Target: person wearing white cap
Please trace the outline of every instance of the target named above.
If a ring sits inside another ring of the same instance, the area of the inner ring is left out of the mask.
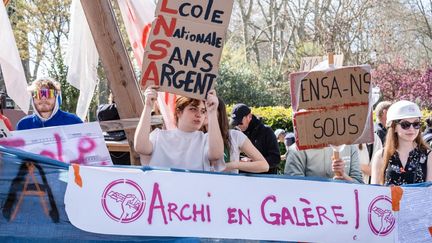
[[[420,183],[428,181],[432,181],[432,156],[431,149],[427,146],[422,137],[420,131],[422,114],[418,106],[412,102],[403,100],[397,102],[390,106],[387,113],[387,134],[384,149],[376,153],[372,162],[372,177],[371,184],[392,185],[402,185],[407,184]]]
[[[279,142],[283,143],[284,141],[285,136],[286,134],[285,130],[281,129],[276,129],[275,133],[274,131],[276,138],[277,138]]]

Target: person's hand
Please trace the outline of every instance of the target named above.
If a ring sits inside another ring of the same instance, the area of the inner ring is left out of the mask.
[[[345,178],[345,164],[344,160],[340,159],[333,159],[332,162],[332,171],[333,171],[335,175],[333,179],[337,179],[344,180]]]
[[[215,90],[210,90],[208,93],[207,98],[205,103],[206,105],[206,109],[208,113],[217,112],[217,108],[219,103],[219,101],[217,97],[216,92]]]
[[[160,87],[155,85],[151,85],[147,87],[144,93],[145,99],[145,105],[151,107],[153,107],[154,103],[157,99],[157,91],[159,88]]]

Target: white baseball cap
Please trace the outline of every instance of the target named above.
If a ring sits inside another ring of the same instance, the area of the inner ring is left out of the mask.
[[[281,129],[276,129],[276,131],[274,132],[277,138],[280,134],[285,134],[286,133],[285,130]]]
[[[422,114],[417,104],[414,103],[409,101],[403,100],[402,100],[395,103],[390,106],[387,112],[387,126],[390,126],[392,121],[404,119],[409,118],[417,118],[415,117],[421,118]]]

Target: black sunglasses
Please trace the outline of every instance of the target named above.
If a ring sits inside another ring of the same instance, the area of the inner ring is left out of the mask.
[[[420,129],[421,125],[420,121],[416,121],[412,123],[407,121],[399,121],[396,123],[400,124],[401,128],[405,130],[408,130],[411,126],[412,125],[414,129]]]

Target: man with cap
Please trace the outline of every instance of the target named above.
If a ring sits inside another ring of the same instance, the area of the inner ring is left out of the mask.
[[[261,153],[265,158],[269,164],[270,168],[267,174],[277,174],[277,169],[280,162],[280,155],[278,143],[277,139],[271,127],[264,125],[256,116],[251,113],[251,109],[246,105],[241,103],[235,105],[232,111],[231,116],[231,125],[238,128],[240,130],[250,139],[253,144]]]
[[[392,103],[389,101],[382,101],[376,106],[374,111],[376,116],[377,122],[374,129],[376,134],[378,135],[381,140],[382,144],[384,145],[387,132],[386,125],[387,115],[387,111],[391,105]]]
[[[60,110],[60,102],[61,100],[60,95],[61,91],[60,87],[60,83],[50,78],[42,78],[33,82],[28,89],[32,95],[32,105],[34,109],[34,114],[22,118],[17,124],[17,130],[22,130],[56,126],[77,124],[83,122],[77,115]]]

